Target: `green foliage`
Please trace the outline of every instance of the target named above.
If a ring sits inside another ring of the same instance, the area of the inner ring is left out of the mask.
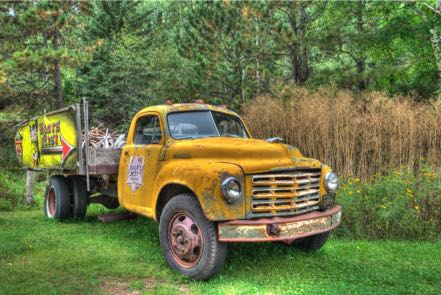
[[[19,169],[19,164],[15,152],[15,142],[14,144],[15,132],[13,126],[19,122],[20,122],[21,118],[18,111],[13,109],[9,107],[0,113],[0,166],[4,169]]]
[[[367,91],[381,90],[393,94],[415,94],[422,99],[441,94],[441,81],[440,16],[437,12],[439,1],[417,2],[384,2],[363,0],[354,2],[334,1],[317,2],[299,1],[258,1],[254,2],[226,1],[206,2],[202,1],[182,2],[103,1],[93,2],[71,1],[39,1],[1,2],[0,7],[0,38],[5,41],[0,44],[0,109],[9,105],[26,105],[25,111],[30,114],[40,113],[44,109],[52,109],[61,102],[74,103],[84,96],[88,98],[94,111],[93,119],[124,129],[133,114],[142,107],[171,99],[176,102],[187,102],[202,98],[208,102],[225,104],[239,111],[244,103],[262,94],[277,95],[277,85],[304,85],[313,89],[328,84],[347,89]]]
[[[24,110],[27,114],[31,115],[45,109],[63,106],[62,82],[60,78],[60,68],[81,67],[88,57],[88,51],[81,48],[85,45],[78,36],[78,29],[81,25],[80,21],[81,5],[74,2],[40,1],[35,2],[24,1],[20,2],[3,2],[0,6],[0,24],[2,28],[0,38],[7,40],[0,47],[0,98],[0,107],[12,104],[28,106]]]
[[[397,239],[420,240],[438,240],[441,236],[441,171],[434,171],[426,167],[422,171],[420,175],[416,176],[404,170],[395,172],[387,176],[377,176],[367,183],[363,183],[358,179],[350,179],[344,180],[338,194],[338,202],[343,208],[343,220],[341,228],[338,232],[338,236],[359,239]]]
[[[76,85],[79,95],[87,97],[93,110],[93,120],[100,121],[112,126],[117,125],[124,129],[134,114],[145,106],[162,103],[166,99],[171,99],[176,102],[186,100],[185,98],[191,96],[191,89],[186,86],[193,76],[193,72],[188,66],[188,61],[182,58],[173,46],[173,27],[169,22],[163,23],[157,23],[164,15],[163,11],[165,3],[147,3],[127,1],[116,2],[98,2],[93,5],[88,28],[83,37],[95,44],[91,62],[81,69],[80,75],[81,79]]]
[[[43,204],[43,198],[45,183],[45,174],[39,174],[36,178],[36,184],[34,188],[34,196],[35,204],[31,205],[27,205],[24,201],[25,191],[25,175],[22,171],[16,170],[9,171],[7,170],[2,170],[0,174],[0,211],[25,210],[36,208],[42,208]]]

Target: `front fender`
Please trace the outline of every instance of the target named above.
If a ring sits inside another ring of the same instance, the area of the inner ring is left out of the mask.
[[[238,201],[233,204],[228,204],[222,195],[221,188],[221,184],[224,179],[231,176],[237,177],[242,185],[242,191],[245,192],[244,183],[244,174],[242,169],[237,165],[229,163],[211,162],[204,160],[183,160],[181,161],[173,161],[168,163],[164,163],[159,172],[157,178],[157,188],[154,194],[154,208],[156,209],[158,199],[162,188],[169,184],[177,184],[185,186],[193,192],[197,198],[207,219],[213,221],[222,221],[240,219],[245,218],[245,203],[243,194]]]

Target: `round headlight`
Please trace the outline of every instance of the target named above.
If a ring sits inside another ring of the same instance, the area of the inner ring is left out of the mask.
[[[233,203],[237,201],[240,198],[241,194],[241,187],[240,183],[238,179],[234,177],[227,177],[222,183],[222,192],[224,197],[228,203]]]
[[[328,192],[333,193],[336,191],[339,185],[339,181],[338,177],[335,173],[331,172],[328,172],[325,176],[324,181],[325,187]]]

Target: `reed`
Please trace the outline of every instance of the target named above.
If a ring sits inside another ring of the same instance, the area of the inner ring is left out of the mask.
[[[367,179],[376,174],[386,174],[393,170],[406,168],[417,173],[423,165],[439,167],[441,163],[441,103],[437,101],[418,102],[412,97],[389,96],[385,93],[375,92],[356,94],[350,91],[327,88],[321,88],[317,90],[308,90],[304,88],[283,89],[278,99],[262,96],[243,107],[243,116],[255,138],[263,138],[280,136],[288,143],[298,147],[306,157],[316,158],[329,165],[342,176]]]

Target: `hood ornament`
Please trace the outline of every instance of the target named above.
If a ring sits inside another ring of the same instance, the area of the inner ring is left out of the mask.
[[[280,137],[271,137],[273,138],[269,138],[265,140],[266,142],[273,143],[280,143],[284,141],[284,139]]]

